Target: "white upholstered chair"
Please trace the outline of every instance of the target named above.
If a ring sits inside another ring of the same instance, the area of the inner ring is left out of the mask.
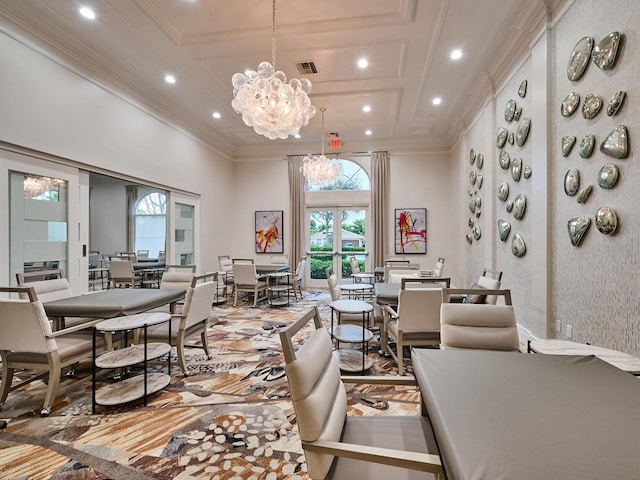
[[[433,276],[437,277],[441,277],[443,273],[445,260],[444,257],[439,257],[436,262],[435,267],[431,270],[421,270],[421,275]]]
[[[299,293],[301,300],[303,297],[302,290],[302,286],[304,282],[307,260],[305,255],[299,262],[297,268],[295,272],[291,274],[290,282],[290,286],[294,293],[297,302]]]
[[[143,279],[141,272],[139,273],[134,270],[131,260],[123,257],[119,258],[112,257],[110,260],[109,270],[110,268],[110,280],[113,288],[126,287],[141,287]]]
[[[171,316],[171,344],[176,347],[178,362],[185,376],[189,374],[184,353],[186,340],[199,336],[202,344],[200,348],[203,348],[208,359],[211,359],[208,343],[207,334],[208,321],[217,290],[217,271],[194,276],[187,290],[183,307],[181,312]],[[168,338],[169,323],[165,323],[148,327],[147,334],[147,340],[166,342]]]
[[[482,293],[491,296],[504,296],[504,305],[466,303],[447,303],[452,295],[475,295],[479,291],[474,289],[443,289],[443,301],[440,314],[441,326],[441,349],[473,349],[515,351],[520,351],[519,339],[514,309],[512,303],[510,290],[487,290]]]
[[[256,273],[256,269],[254,263],[238,263],[234,262],[233,265],[234,287],[234,300],[233,307],[237,306],[238,293],[248,293],[253,295],[253,306],[256,307],[258,300],[266,298],[267,284],[265,280],[259,278]],[[262,297],[259,296],[262,292]]]
[[[332,343],[329,333],[322,326],[318,310],[314,307],[280,334],[286,364],[285,369],[310,479],[316,480],[326,479],[355,480],[385,480],[434,479],[443,472],[430,424],[425,417],[415,415],[386,416],[347,416],[347,393],[343,382],[370,384],[387,384],[416,385],[413,377],[375,376],[341,377],[339,368],[332,354]],[[298,348],[294,347],[293,337],[310,323],[313,329],[307,340]]]
[[[404,346],[438,346],[440,342],[440,311],[442,303],[442,285],[418,280],[418,287],[407,288],[413,279],[403,279],[398,298],[397,311],[391,305],[385,305],[385,333],[384,338],[394,340],[397,348],[395,353],[387,341],[383,341],[383,349],[395,359],[398,366],[398,374],[404,375]]]
[[[6,298],[0,299],[0,357],[2,361],[2,382],[0,388],[0,410],[4,404],[11,389],[14,369],[32,369],[49,372],[48,386],[41,415],[45,416],[49,414],[54,402],[60,380],[62,368],[77,364],[82,360],[91,359],[93,355],[93,336],[86,329],[89,324],[78,325],[53,332],[43,306],[32,287],[0,287],[0,292],[15,293],[27,297],[18,299]],[[104,342],[102,338],[97,338],[97,351],[104,351]],[[93,320],[94,324],[102,319]]]

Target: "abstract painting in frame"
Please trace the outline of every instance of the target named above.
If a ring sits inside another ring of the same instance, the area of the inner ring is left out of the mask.
[[[395,254],[426,254],[426,217],[427,213],[426,208],[411,208],[407,209],[395,209]]]
[[[283,242],[283,210],[272,210],[270,211],[255,211],[255,247],[257,253],[284,253]]]

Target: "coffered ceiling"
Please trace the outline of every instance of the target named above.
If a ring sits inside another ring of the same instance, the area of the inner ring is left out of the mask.
[[[504,80],[506,74],[520,61],[532,38],[543,26],[549,12],[560,0],[277,0],[276,66],[290,78],[306,76],[312,83],[311,100],[319,112],[301,132],[301,138],[272,141],[254,133],[232,109],[232,74],[256,68],[261,61],[271,61],[272,33],[272,0],[0,0],[0,30],[189,134],[235,161],[321,151],[322,133],[320,107],[325,107],[325,133],[338,133],[343,145],[337,152],[354,152],[381,149],[393,151],[447,151],[478,111],[482,103]],[[313,62],[318,72],[302,76],[295,65],[300,62]],[[97,17],[89,21],[77,13],[80,6],[92,7]],[[449,57],[452,49],[460,49],[463,57],[454,61]],[[360,58],[367,58],[369,66],[361,70],[356,64]],[[167,74],[175,75],[177,82],[169,85],[164,79]],[[432,105],[434,96],[442,99],[441,105]],[[213,119],[212,112],[220,112],[221,119]],[[369,113],[362,112],[365,105],[372,107]],[[327,143],[324,153],[334,153]]]

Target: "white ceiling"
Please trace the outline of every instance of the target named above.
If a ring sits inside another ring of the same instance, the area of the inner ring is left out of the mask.
[[[289,78],[301,78],[294,63],[313,60],[319,72],[307,76],[314,85],[310,97],[319,112],[301,132],[302,138],[272,141],[254,133],[231,108],[232,92],[231,78],[234,73],[256,68],[261,61],[271,61],[272,0],[87,0],[81,4],[93,8],[98,16],[91,22],[78,15],[78,0],[0,0],[0,30],[23,42],[193,136],[232,159],[241,160],[320,151],[322,134],[320,107],[325,107],[325,132],[337,132],[344,144],[339,153],[376,150],[405,151],[448,150],[480,109],[481,104],[505,79],[505,75],[523,58],[532,37],[541,30],[550,10],[562,0],[277,0],[277,67]],[[453,48],[462,48],[463,58],[454,62],[448,55]],[[366,70],[357,69],[356,61],[365,56],[370,64]],[[178,83],[170,85],[163,81],[166,73],[175,74]],[[434,96],[442,97],[442,105],[431,105]],[[369,114],[361,111],[365,103],[373,108]],[[211,117],[215,110],[223,115],[218,121]],[[372,129],[371,137],[364,134],[365,129]],[[327,145],[324,153],[334,153]]]

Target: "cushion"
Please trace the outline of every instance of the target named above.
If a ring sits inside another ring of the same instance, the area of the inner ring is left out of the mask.
[[[393,273],[389,272],[389,283],[400,283],[402,282],[402,278],[420,278],[420,271],[417,270],[413,272]]]
[[[477,294],[479,295],[472,294],[468,294],[464,299],[463,303],[484,304],[486,300],[486,295]],[[481,286],[476,283],[473,283],[470,288],[473,289],[483,289],[485,288]]]

